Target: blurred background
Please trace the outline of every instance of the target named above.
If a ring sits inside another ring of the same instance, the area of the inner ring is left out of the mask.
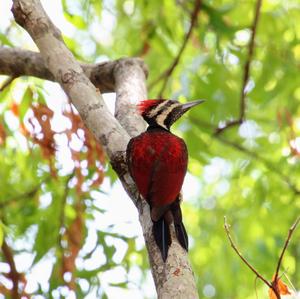
[[[156,1],[126,0],[62,0],[44,1],[43,6],[53,21],[61,30],[66,44],[78,60],[91,63],[135,56],[143,58],[149,68],[148,86],[149,98],[169,98],[182,100],[206,99],[205,103],[181,119],[172,131],[184,138],[189,148],[189,169],[183,188],[184,199],[183,208],[185,223],[191,242],[189,255],[201,298],[230,299],[266,298],[268,290],[241,261],[231,248],[223,227],[224,215],[231,226],[231,233],[239,249],[253,266],[270,281],[275,271],[278,259],[290,227],[300,213],[300,22],[300,0],[265,0],[261,2],[249,0]],[[23,77],[12,80],[6,76],[0,76],[0,245],[0,298],[97,298],[155,298],[156,294],[136,210],[119,183],[109,164],[101,147],[85,127],[58,84],[31,77]],[[12,4],[10,0],[1,0],[0,5],[0,45],[38,51],[27,33],[14,22],[10,9]],[[300,230],[294,234],[283,261],[280,274],[285,273],[283,280],[291,287],[300,288]],[[115,94],[105,94],[105,100],[113,113]]]

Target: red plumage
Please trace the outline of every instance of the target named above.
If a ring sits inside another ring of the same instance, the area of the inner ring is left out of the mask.
[[[153,99],[150,99],[146,100],[140,101],[138,105],[137,106],[139,111],[141,115],[145,112],[147,112],[151,107],[156,106],[160,103],[166,100],[160,99],[162,100],[159,100]]]
[[[181,104],[177,101],[171,100],[147,100],[139,103],[138,108],[140,113],[149,125],[148,129],[143,133],[138,136],[131,139],[127,147],[127,161],[130,173],[141,195],[150,205],[154,239],[160,250],[164,261],[167,259],[168,249],[171,243],[171,236],[169,228],[170,221],[174,221],[176,236],[179,242],[184,249],[188,250],[188,237],[182,221],[182,216],[179,201],[179,196],[187,169],[188,156],[186,146],[183,140],[170,132],[170,126],[181,116],[192,107],[201,103],[202,100]]]
[[[181,189],[187,168],[187,161],[188,159],[186,145],[182,139],[166,131],[154,129],[143,133],[130,141],[128,148],[133,154],[129,159],[129,170],[141,194],[149,203],[152,206],[158,207],[168,205],[176,200]]]

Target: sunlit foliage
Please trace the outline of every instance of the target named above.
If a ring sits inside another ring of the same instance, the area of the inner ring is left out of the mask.
[[[90,63],[127,56],[141,56],[149,67],[149,98],[163,97],[182,100],[206,99],[206,103],[180,121],[174,131],[186,140],[190,152],[189,169],[190,195],[185,197],[183,207],[186,225],[191,241],[190,257],[201,298],[256,298],[256,290],[260,298],[267,298],[268,289],[260,282],[255,283],[255,277],[230,248],[223,226],[224,214],[232,225],[231,230],[240,249],[248,260],[263,274],[271,280],[289,228],[300,212],[300,22],[300,5],[298,0],[264,0],[260,10],[247,83],[244,79],[257,1],[203,0],[197,15],[197,20],[182,52],[180,50],[190,28],[196,1],[160,1],[122,0],[109,1],[64,0],[51,3],[59,11],[62,6],[65,25],[58,23],[67,45],[78,59]],[[105,176],[113,183],[116,179],[106,162],[103,151],[83,125],[74,108],[64,99],[51,98],[48,93],[49,84],[35,78],[16,78],[0,92],[0,239],[2,249],[0,267],[0,293],[9,297],[17,282],[24,295],[37,294],[58,298],[72,289],[80,299],[91,292],[101,298],[108,298],[100,276],[112,269],[118,269],[124,274],[119,282],[107,282],[112,286],[126,289],[133,288],[132,283],[138,284],[142,295],[149,274],[146,251],[136,244],[135,236],[117,233],[113,228],[101,225],[91,228],[105,212],[101,205],[102,182]],[[296,231],[284,259],[282,268],[296,288],[300,289],[300,232]],[[33,44],[12,20],[0,28],[0,43],[9,47],[18,46],[33,50]],[[45,259],[52,262],[47,281],[29,288],[27,293],[25,286],[30,284],[30,270]],[[29,259],[25,269],[18,268],[20,257]],[[99,261],[93,266],[87,264],[94,254]],[[132,271],[139,274],[135,280],[127,277]],[[243,109],[241,103],[241,93],[245,93]],[[1,81],[4,85],[7,77],[1,77]],[[240,119],[241,108],[245,116]],[[241,120],[232,125],[227,125],[236,120]],[[176,59],[176,65],[169,71]]]

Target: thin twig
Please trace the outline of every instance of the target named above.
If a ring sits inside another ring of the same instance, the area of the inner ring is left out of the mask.
[[[248,149],[235,142],[222,138],[220,136],[212,135],[218,140],[222,142],[222,143],[232,147],[239,151],[244,153],[257,160],[261,162],[270,170],[284,181],[286,182],[286,183],[293,192],[294,194],[298,196],[300,195],[300,191],[295,184],[291,181],[289,176],[283,173],[271,162],[267,159],[259,155],[255,152],[251,151]]]
[[[2,248],[3,254],[6,260],[10,267],[10,271],[8,274],[8,275],[11,280],[13,287],[12,285],[11,292],[11,298],[14,299],[18,299],[19,297],[19,284],[21,276],[21,275],[17,270],[13,255],[12,249],[9,247],[5,239],[2,244]]]
[[[298,225],[300,221],[300,216],[299,216],[294,223],[290,228],[283,248],[277,264],[275,275],[273,281],[277,286],[277,282],[280,268],[284,254],[287,248],[293,233]]]
[[[224,144],[233,148],[236,150],[241,152],[262,163],[283,181],[284,181],[297,197],[298,196],[300,195],[300,189],[298,189],[297,185],[292,182],[289,175],[282,173],[280,169],[275,166],[274,165],[271,161],[244,147],[239,143],[226,139],[220,135],[212,134],[211,136]],[[206,128],[207,129],[212,130],[215,128],[209,123],[204,121],[197,118],[197,119],[190,117],[190,120],[194,123],[201,126]]]
[[[250,71],[250,66],[253,56],[255,44],[255,38],[257,30],[258,21],[259,19],[261,6],[262,4],[262,0],[257,0],[254,19],[251,29],[252,32],[248,50],[248,57],[246,63],[244,67],[244,75],[242,88],[241,92],[240,111],[240,120],[244,120],[245,116],[246,104],[245,100],[246,94],[246,87],[248,83],[249,79]]]
[[[37,185],[30,190],[27,191],[21,194],[19,194],[11,198],[5,200],[1,200],[0,203],[0,209],[17,202],[27,198],[31,198],[36,194],[37,194],[40,189],[42,184],[47,182],[51,177],[50,175],[49,177],[47,177]]]
[[[238,119],[226,122],[224,126],[216,128],[215,133],[215,134],[219,134],[225,130],[231,127],[242,124],[245,120],[246,104],[246,93],[247,95],[246,88],[249,80],[250,72],[250,67],[253,57],[254,50],[255,46],[255,40],[260,13],[261,6],[262,4],[262,0],[257,0],[255,9],[255,13],[253,22],[251,28],[251,32],[252,32],[248,47],[248,54],[246,62],[244,66],[243,79],[241,91],[240,96],[240,110],[239,117]]]
[[[12,76],[10,77],[8,77],[4,82],[0,88],[0,92],[4,91],[4,89],[10,85],[16,78],[17,77]]]
[[[218,126],[215,130],[214,134],[217,135],[224,131],[225,130],[231,127],[238,126],[236,125],[240,125],[242,124],[244,120],[240,118],[239,119],[227,121],[223,126]]]
[[[36,186],[30,190],[26,192],[15,196],[15,197],[5,200],[0,203],[0,209],[4,208],[13,203],[15,203],[24,199],[28,198],[32,198],[40,189],[40,184],[37,186]]]
[[[185,49],[192,34],[192,32],[197,23],[198,15],[199,12],[201,7],[202,0],[196,0],[194,8],[191,14],[191,18],[190,25],[188,32],[186,34],[182,44],[174,60],[170,66],[164,71],[162,72],[160,76],[151,83],[150,84],[148,89],[150,90],[153,86],[157,84],[161,79],[165,78],[165,79],[159,93],[158,98],[162,98],[163,96],[164,91],[171,76],[173,72],[178,64]]]
[[[283,248],[277,264],[276,270],[274,278],[271,283],[260,274],[243,256],[239,251],[237,247],[233,241],[231,236],[230,233],[230,229],[226,219],[226,216],[224,216],[224,227],[231,246],[244,263],[251,269],[253,273],[255,273],[256,277],[263,281],[268,287],[272,289],[278,299],[282,298],[278,289],[278,277],[279,271],[282,261],[284,254],[287,248],[293,233],[295,230],[300,221],[300,215],[297,219],[294,224],[290,227],[288,235]]]
[[[224,227],[229,241],[233,249],[241,259],[252,271],[256,276],[258,278],[264,282],[267,286],[273,289],[273,288],[272,284],[259,273],[247,260],[239,251],[237,247],[233,241],[231,236],[230,233],[230,227],[228,223],[227,224],[226,216],[224,216]]]

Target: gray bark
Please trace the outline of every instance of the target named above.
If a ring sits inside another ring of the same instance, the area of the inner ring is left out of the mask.
[[[32,76],[52,81],[55,81],[55,78],[46,65],[42,56],[40,53],[17,48],[0,47],[0,74],[4,74],[16,78],[20,76]],[[147,77],[147,69],[143,61],[138,58],[126,58],[124,59],[93,64],[80,63],[83,71],[93,84],[96,87],[103,93],[114,92],[115,90],[115,69],[120,63],[123,64],[125,60],[128,63],[134,61],[135,64],[138,64]]]
[[[44,61],[44,68],[40,74],[38,70],[34,73],[34,65],[28,70],[25,65],[22,70],[22,75],[34,75],[59,82],[62,87],[80,114],[86,126],[92,131],[96,138],[102,145],[106,152],[125,189],[139,210],[139,217],[149,255],[150,264],[159,298],[164,298],[168,299],[175,298],[189,299],[198,298],[194,277],[188,260],[187,253],[183,250],[174,237],[174,227],[172,231],[173,240],[166,263],[162,261],[161,256],[152,235],[152,223],[150,218],[149,207],[145,201],[140,199],[135,186],[128,172],[125,157],[126,146],[131,136],[135,136],[145,129],[145,124],[141,118],[135,111],[135,104],[139,101],[147,98],[145,82],[145,69],[142,62],[137,59],[121,60],[107,64],[111,65],[116,64],[104,75],[95,69],[93,75],[77,62],[71,53],[66,47],[63,41],[59,30],[53,25],[43,9],[39,0],[14,0],[12,9],[15,19],[32,37],[40,51],[40,56],[35,56],[33,63]],[[116,118],[110,114],[101,96],[101,86],[106,90],[115,90],[117,95],[116,108]],[[99,90],[91,82],[93,76],[99,76],[99,80],[105,81],[104,86],[98,84]],[[13,75],[9,66],[1,67],[4,60],[0,61],[0,68],[4,74]],[[21,75],[20,73],[15,70],[15,74]]]

